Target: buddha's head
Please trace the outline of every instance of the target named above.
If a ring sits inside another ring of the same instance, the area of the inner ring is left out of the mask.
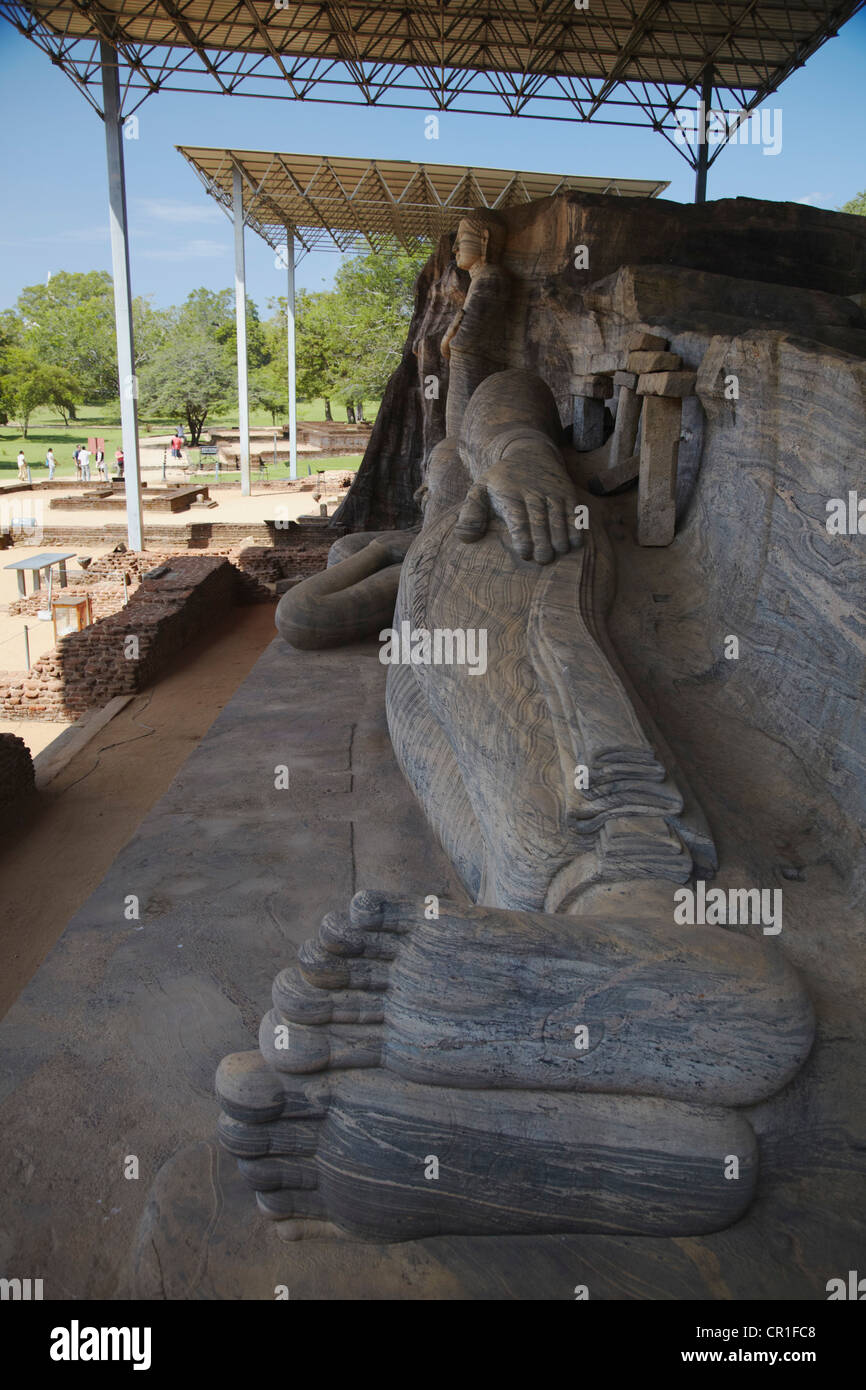
[[[504,248],[505,238],[504,228],[499,218],[488,210],[478,209],[461,219],[458,226],[453,249],[458,269],[470,271],[478,265],[498,261]]]

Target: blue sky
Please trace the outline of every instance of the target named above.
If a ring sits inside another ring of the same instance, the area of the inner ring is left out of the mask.
[[[691,202],[695,177],[680,155],[661,137],[640,129],[440,114],[438,141],[424,138],[424,113],[167,93],[150,98],[139,110],[139,138],[125,143],[134,294],[150,295],[157,306],[179,302],[199,284],[216,290],[234,283],[230,224],[174,147],[182,144],[352,155],[596,175],[671,180],[666,198]],[[0,19],[0,155],[6,209],[0,227],[0,308],[11,306],[23,286],[40,282],[57,270],[110,269],[103,124],[69,81],[38,49]],[[866,102],[866,12],[860,12],[765,104],[782,110],[782,149],[777,155],[764,155],[760,146],[738,145],[722,152],[709,174],[710,198],[741,195],[805,202],[834,209],[866,186]],[[285,292],[285,272],[275,267],[273,253],[251,232],[247,238],[248,290],[263,310],[269,298]],[[304,259],[298,268],[297,285],[315,290],[330,282],[339,258],[319,253]]]

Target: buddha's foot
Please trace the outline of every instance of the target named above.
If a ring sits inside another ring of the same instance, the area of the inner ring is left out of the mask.
[[[715,1105],[747,1105],[773,1095],[793,1076],[807,1055],[814,1035],[812,1009],[796,974],[772,945],[715,928],[675,926],[671,923],[567,917],[480,908],[362,891],[354,897],[347,914],[328,914],[315,938],[300,949],[298,965],[282,971],[274,981],[274,1008],[262,1021],[259,1047],[276,1080],[325,1070],[380,1067],[410,1081],[436,1086],[582,1091],[656,1096]]]
[[[227,1111],[238,1079],[244,1114],[257,1087],[262,1101],[270,1095],[275,1118],[255,1124],[224,1112],[219,1125],[223,1144],[239,1157],[241,1173],[256,1192],[260,1211],[281,1222],[280,1233],[289,1238],[338,1235],[380,1241],[398,1241],[452,1233],[471,1235],[593,1232],[684,1236],[703,1234],[729,1226],[745,1212],[753,1195],[757,1169],[756,1140],[747,1122],[733,1113],[662,1100],[504,1090],[486,1092],[417,1085],[378,1068],[330,1073],[277,1088],[258,1052],[225,1059],[219,1078]]]

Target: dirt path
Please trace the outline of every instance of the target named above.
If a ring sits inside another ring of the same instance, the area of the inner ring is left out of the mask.
[[[6,833],[0,859],[2,906],[0,913],[0,1015],[4,1014],[52,947],[73,914],[84,903],[152,805],[162,796],[172,778],[274,636],[274,608],[269,603],[233,609],[218,632],[193,643],[152,688],[141,693],[85,747],[35,800],[35,804],[11,833]]]

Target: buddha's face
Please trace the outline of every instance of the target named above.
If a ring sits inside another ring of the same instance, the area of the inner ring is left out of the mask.
[[[469,270],[483,260],[488,236],[487,232],[480,233],[466,220],[461,220],[458,226],[454,247],[454,253],[457,266],[462,270]]]

